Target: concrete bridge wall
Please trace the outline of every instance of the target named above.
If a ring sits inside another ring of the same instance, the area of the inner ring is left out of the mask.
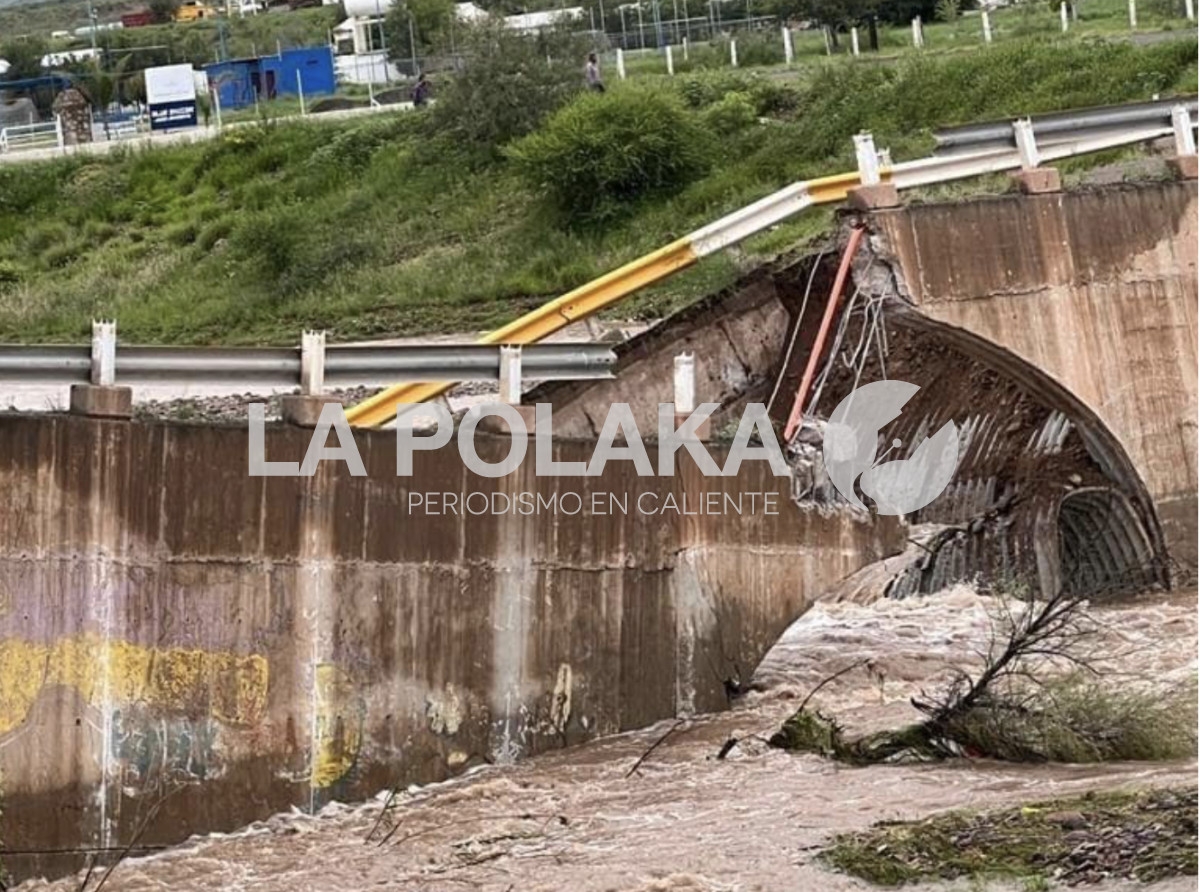
[[[1055,379],[1087,405],[1120,441],[1155,501],[1169,549],[1178,560],[1196,565],[1197,467],[1197,195],[1195,181],[1158,183],[1035,196],[1008,196],[964,202],[912,206],[873,214],[876,252],[891,260],[901,294],[928,316],[997,343]]]
[[[129,423],[65,417],[0,415],[0,787],[5,865],[19,877],[80,869],[84,856],[25,856],[15,850],[124,845],[157,807],[140,843],[175,842],[195,832],[233,828],[281,809],[365,797],[391,785],[432,781],[485,760],[501,760],[725,703],[725,681],[745,680],[773,641],[816,595],[848,573],[901,548],[900,527],[820,506],[798,510],[789,499],[790,478],[775,478],[763,462],[747,462],[738,478],[702,478],[682,458],[676,478],[638,478],[623,461],[598,478],[534,477],[529,462],[513,476],[491,481],[466,472],[455,449],[417,454],[414,478],[396,478],[393,434],[359,433],[366,479],[324,464],[314,478],[249,478],[244,428]],[[581,496],[582,512],[533,515],[408,515],[409,490]],[[593,513],[592,493],[653,494],[647,505],[701,493],[774,493],[777,514],[693,515],[615,511],[604,496]],[[278,426],[267,431],[268,457],[300,460],[310,433]],[[587,460],[590,442],[557,443],[558,460]],[[480,453],[498,460],[508,439],[480,437]]]

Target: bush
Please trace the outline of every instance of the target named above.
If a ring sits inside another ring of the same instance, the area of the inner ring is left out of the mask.
[[[703,120],[705,127],[712,132],[721,136],[729,136],[748,128],[758,120],[753,102],[747,93],[731,92],[705,110]]]
[[[437,129],[470,147],[491,155],[511,141],[533,131],[546,117],[576,96],[584,87],[583,71],[588,45],[584,39],[567,33],[543,32],[532,37],[492,22],[470,28],[464,41],[467,60],[463,68],[442,91],[432,112]]]
[[[768,116],[790,111],[798,106],[800,95],[792,86],[757,75],[747,75],[727,70],[727,71],[687,75],[678,79],[676,86],[681,96],[691,108],[701,109],[720,101],[730,93],[739,93],[749,97],[756,115]]]
[[[595,222],[612,218],[646,196],[676,191],[706,170],[710,154],[708,137],[680,101],[671,94],[644,87],[629,87],[603,94],[587,94],[553,116],[543,128],[512,146],[508,154],[524,178],[541,190],[576,223]]]

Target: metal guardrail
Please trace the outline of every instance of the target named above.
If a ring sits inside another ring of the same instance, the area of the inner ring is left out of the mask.
[[[86,345],[50,346],[0,345],[0,382],[73,384],[90,382],[121,385],[170,384],[212,384],[275,387],[303,387],[304,361],[301,348],[219,348],[116,346],[111,380],[96,379],[95,347]],[[462,345],[324,346],[323,386],[385,385],[400,380],[498,381],[501,373],[501,349],[495,345],[468,344]],[[521,376],[527,380],[612,379],[616,356],[608,344],[568,343],[531,345],[521,352]]]
[[[1035,139],[1042,144],[1118,132],[1135,127],[1171,127],[1173,110],[1182,105],[1194,119],[1197,113],[1197,96],[1087,108],[1029,117]],[[999,120],[941,129],[934,133],[936,144],[935,155],[949,155],[1015,146],[1012,120]]]
[[[587,283],[482,337],[481,344],[530,344],[614,304],[642,288],[665,279],[709,256],[768,228],[812,206],[842,202],[854,188],[884,183],[901,190],[1005,171],[1033,168],[1045,162],[1139,143],[1175,134],[1179,154],[1195,155],[1194,114],[1177,103],[1165,122],[1123,127],[1119,132],[1059,139],[1046,147],[1038,146],[1027,119],[1008,122],[1013,142],[964,154],[931,157],[897,164],[884,163],[867,133],[856,138],[859,170],[792,184],[683,237]],[[353,426],[378,427],[392,421],[397,403],[419,403],[438,397],[452,385],[440,382],[399,383],[347,410],[347,419]]]

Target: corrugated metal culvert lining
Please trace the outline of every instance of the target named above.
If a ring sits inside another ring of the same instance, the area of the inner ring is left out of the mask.
[[[911,382],[921,388],[880,436],[881,445],[898,438],[904,446],[888,458],[906,458],[948,420],[959,428],[959,465],[952,483],[938,499],[906,518],[928,534],[916,561],[899,574],[887,590],[892,598],[936,591],[958,581],[981,579],[992,583],[1007,580],[1034,593],[1067,588],[1090,597],[1140,591],[1166,582],[1166,553],[1149,493],[1120,444],[1093,412],[1044,372],[977,336],[929,319],[893,298],[883,312],[887,352],[869,356],[861,369],[836,356],[817,411],[824,416],[858,383],[889,378]],[[862,343],[863,312],[853,308],[842,343]]]

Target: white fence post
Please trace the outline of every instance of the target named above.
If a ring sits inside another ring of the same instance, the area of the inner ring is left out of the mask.
[[[878,154],[875,147],[872,134],[868,132],[856,134],[853,138],[861,185],[866,186],[878,185],[881,181]]]
[[[1021,162],[1022,169],[1027,170],[1039,167],[1040,159],[1031,122],[1028,118],[1015,120],[1013,124],[1014,135]]]
[[[626,80],[626,73],[623,50],[621,48],[617,48],[616,53],[616,64],[619,78],[622,80]]]
[[[1197,146],[1191,120],[1190,113],[1185,105],[1177,105],[1172,108],[1171,116],[1176,148],[1176,154],[1180,156],[1197,154]]]
[[[992,33],[989,14],[987,10],[981,10],[981,16],[983,35],[985,44],[990,44],[992,41]]]
[[[793,64],[794,60],[794,51],[790,29],[785,24],[782,28],[782,36],[785,59],[785,63],[789,65]]]
[[[922,48],[924,45],[923,40],[922,25],[920,15],[912,19],[912,39],[914,48]]]
[[[860,55],[860,48],[858,31],[857,27],[851,27],[851,36],[852,54],[856,57]]]
[[[1131,29],[1137,30],[1137,19],[1136,0],[1128,0],[1128,8],[1129,22]]]
[[[219,90],[215,89],[212,92],[214,109],[215,113],[216,127],[219,132],[222,128],[223,124],[222,123],[221,106]]]
[[[675,356],[674,361],[674,412],[678,415],[690,415],[695,409],[695,368],[694,353],[682,353]]]
[[[302,72],[297,69],[297,84],[301,115],[306,115],[305,99],[302,82]]]
[[[669,75],[673,76],[675,72],[674,68],[672,48],[669,44],[665,47],[666,51],[666,59],[667,71]]]
[[[1060,15],[1061,31],[1064,33],[1068,32],[1069,26],[1069,20],[1067,6],[1065,0],[1060,3]]]
[[[319,395],[323,392],[324,380],[326,335],[324,331],[302,331],[301,352],[300,387],[302,395],[311,396]]]
[[[832,55],[832,44],[830,36],[830,31],[828,27],[823,27],[822,32],[826,53],[828,55]]]
[[[61,115],[55,114],[55,122],[56,144],[58,149],[65,153],[66,147]]]
[[[105,322],[94,319],[92,326],[91,360],[90,377],[91,385],[110,387],[115,383],[116,321]]]
[[[685,61],[689,61],[689,41],[687,36],[682,37],[682,43],[683,53]]]
[[[1195,9],[1193,0],[1185,0],[1185,12],[1186,16],[1189,21],[1195,21]]]
[[[736,41],[735,37],[730,39],[730,55],[731,67],[736,68],[738,67],[738,61]]]
[[[509,405],[520,405],[522,393],[522,355],[520,346],[500,346],[500,362],[499,379],[500,401]]]

